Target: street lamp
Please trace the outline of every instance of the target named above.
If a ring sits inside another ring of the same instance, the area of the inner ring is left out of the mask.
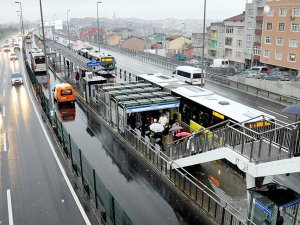
[[[98,50],[100,54],[100,31],[99,28],[100,30],[99,25],[99,18],[98,7],[100,3],[101,5],[102,1],[98,1],[97,4],[97,22],[98,36]]]
[[[204,55],[205,39],[205,31],[206,15],[206,0],[204,0],[204,12],[203,27],[203,35],[202,46],[203,44],[202,51],[202,64],[201,79],[201,86],[205,85],[204,84],[204,68],[205,70],[204,63]]]
[[[21,21],[22,25],[22,34],[24,37],[24,26],[23,19],[22,10],[22,6],[21,2],[13,2],[20,5]]]
[[[68,13],[72,10],[67,10],[67,25],[68,39],[68,44],[69,42],[68,48],[70,45],[70,41],[69,30],[69,26]]]
[[[43,17],[42,4],[41,0],[39,0],[40,6],[41,21],[42,27],[43,45],[45,58],[46,70],[46,76],[48,76],[48,86],[49,102],[49,106],[51,121],[51,125],[53,125],[53,114],[52,116],[53,110],[53,104],[52,99],[51,88],[50,73],[48,71],[48,60],[47,55],[46,42],[45,37],[44,24]]]
[[[22,23],[21,14],[19,10],[18,10],[15,12],[20,13],[16,15],[20,17],[20,32],[22,35]]]

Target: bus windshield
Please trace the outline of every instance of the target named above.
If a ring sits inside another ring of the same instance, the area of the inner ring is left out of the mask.
[[[45,57],[43,56],[38,56],[40,57],[35,57],[34,60],[36,64],[44,64],[45,62]]]

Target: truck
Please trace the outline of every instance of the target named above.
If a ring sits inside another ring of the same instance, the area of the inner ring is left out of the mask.
[[[221,58],[217,58],[219,59],[214,59],[213,61],[213,65],[212,63],[211,67],[228,67],[229,65],[229,60]]]

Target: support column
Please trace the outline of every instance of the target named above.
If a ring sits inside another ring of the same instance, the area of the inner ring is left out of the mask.
[[[62,62],[61,55],[59,52],[59,67],[60,65],[59,71],[61,71],[62,66]]]
[[[252,188],[256,186],[255,183],[255,177],[251,176],[250,174],[246,173],[246,187],[247,189]],[[248,203],[248,207],[250,204],[250,200],[251,202],[249,191],[247,191]]]
[[[74,67],[73,69],[74,65],[71,61],[70,63],[70,76],[68,77],[72,78],[73,77],[73,73]]]

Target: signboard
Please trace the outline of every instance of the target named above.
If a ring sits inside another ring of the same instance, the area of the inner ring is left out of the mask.
[[[270,209],[269,209],[259,201],[257,199],[253,199],[254,204],[265,213],[268,215],[272,215],[270,214],[272,213]]]
[[[101,66],[101,62],[99,61],[94,61],[91,60],[87,61],[87,67],[94,67]]]
[[[179,102],[166,102],[168,103],[163,103],[147,105],[141,105],[129,107],[127,109],[127,113],[140,112],[156,110],[164,109],[175,108],[179,107]]]

